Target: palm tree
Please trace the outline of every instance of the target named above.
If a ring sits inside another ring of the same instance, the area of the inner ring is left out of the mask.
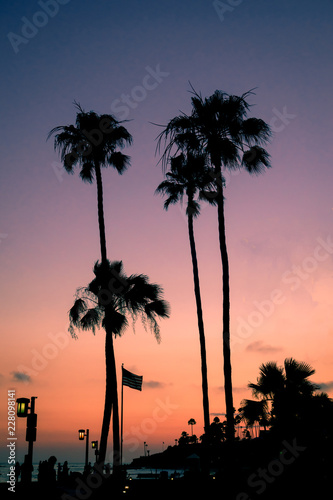
[[[100,441],[99,462],[104,463],[106,454],[107,444],[112,408],[113,405],[113,431],[114,435],[113,462],[114,468],[119,464],[120,454],[119,421],[116,367],[113,342],[113,338],[122,335],[129,323],[129,318],[135,319],[140,317],[144,325],[149,327],[159,342],[160,336],[160,331],[157,319],[169,317],[169,307],[167,302],[162,299],[163,290],[159,285],[150,283],[148,277],[141,274],[128,276],[124,273],[121,261],[107,262],[106,266],[97,262],[93,270],[95,277],[86,287],[79,288],[76,293],[76,299],[69,313],[70,325],[70,331],[73,337],[77,337],[75,329],[92,330],[94,334],[97,327],[103,327],[106,333],[105,344],[106,372],[106,383],[104,413]],[[104,286],[106,280],[114,284],[106,293]]]
[[[55,134],[54,147],[60,154],[66,173],[73,174],[76,166],[80,165],[80,177],[85,182],[92,183],[95,177],[97,188],[98,214],[101,256],[102,263],[106,263],[107,257],[103,201],[103,191],[101,167],[113,166],[120,175],[126,170],[130,163],[129,157],[118,150],[132,143],[132,137],[123,125],[111,115],[105,114],[99,115],[92,111],[85,112],[79,104],[75,102],[75,106],[78,110],[75,125],[57,126],[49,132],[48,139]]]
[[[197,424],[196,423],[195,419],[191,418],[188,422],[188,425],[191,425],[191,434],[193,437],[193,426]]]
[[[240,420],[245,422],[247,427],[253,427],[257,421],[259,426],[263,426],[265,431],[269,421],[268,406],[266,400],[256,401],[245,399],[241,401],[241,406],[239,409]]]
[[[178,440],[178,445],[181,446],[188,445],[190,441],[190,437],[186,431],[183,431],[181,434],[180,438]]]
[[[96,178],[99,231],[101,258],[101,262],[105,269],[105,275],[103,289],[108,291],[108,282],[106,278],[108,270],[107,252],[103,202],[102,167],[113,166],[121,174],[126,170],[130,163],[129,157],[120,151],[124,146],[132,144],[132,137],[123,125],[111,115],[105,114],[99,115],[92,111],[86,113],[79,104],[74,102],[77,112],[75,125],[57,126],[49,132],[48,139],[55,134],[54,147],[60,154],[65,170],[72,175],[76,166],[80,166],[80,177],[85,182],[92,183]],[[106,450],[106,438],[108,431],[104,427],[110,424],[110,419],[105,418],[107,413],[105,409],[102,432],[101,447]],[[119,447],[119,424],[113,419],[114,450]],[[111,363],[107,356],[114,356],[112,342],[106,351],[106,365]],[[112,338],[112,331],[106,334],[107,339]],[[114,403],[116,407],[118,403],[115,399]],[[117,406],[114,411],[117,415]]]
[[[224,205],[224,183],[222,168],[227,169],[243,168],[251,174],[259,174],[270,166],[269,155],[263,147],[270,137],[270,127],[261,119],[247,117],[250,106],[246,99],[254,92],[248,91],[239,97],[216,90],[210,97],[204,98],[192,89],[192,111],[189,116],[184,113],[171,119],[158,138],[158,148],[163,140],[167,143],[163,155],[164,165],[170,155],[173,147],[177,145],[179,135],[186,133],[195,134],[202,149],[209,157],[213,172],[213,178],[215,186],[218,215],[218,230],[222,268],[223,308],[223,346],[225,399],[227,419],[227,438],[232,441],[234,437],[234,426],[230,339],[230,299],[229,276],[229,263],[226,240]]]
[[[262,404],[266,420],[272,427],[280,432],[287,433],[293,433],[304,419],[310,408],[317,401],[319,395],[315,393],[320,387],[308,380],[316,371],[308,364],[304,362],[299,362],[292,358],[285,359],[283,367],[279,366],[274,362],[269,362],[261,365],[259,369],[259,376],[256,383],[251,383],[247,386],[252,389],[252,393],[259,401],[253,401],[249,400],[243,401],[243,413],[248,413],[255,404]]]
[[[186,209],[190,247],[193,271],[194,289],[196,304],[200,346],[203,402],[204,422],[205,434],[209,431],[210,422],[209,415],[208,381],[207,374],[206,344],[205,339],[203,316],[198,266],[193,224],[194,220],[200,213],[200,207],[199,202],[194,197],[199,190],[199,196],[205,197],[212,183],[212,179],[207,168],[205,155],[196,154],[186,151],[187,147],[183,147],[185,151],[174,157],[170,158],[170,171],[166,173],[167,179],[162,182],[155,191],[158,193],[163,194],[168,196],[164,204],[164,208],[168,209],[170,205],[182,201],[185,194],[187,198],[187,205]],[[210,198],[213,202],[215,198]]]

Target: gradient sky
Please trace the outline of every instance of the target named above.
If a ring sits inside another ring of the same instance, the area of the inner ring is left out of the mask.
[[[313,378],[333,397],[333,258],[332,79],[332,23],[333,5],[331,1],[287,0],[222,2],[192,1],[60,1],[45,15],[40,2],[6,1],[1,3],[1,175],[0,262],[1,284],[1,362],[0,366],[1,460],[7,461],[7,390],[15,388],[17,397],[37,396],[38,435],[33,458],[40,460],[55,454],[58,460],[84,460],[84,444],[77,439],[78,428],[89,428],[91,440],[99,439],[104,400],[104,332],[82,333],[76,341],[68,335],[68,314],[76,288],[91,281],[93,264],[100,257],[95,185],[84,185],[77,175],[69,176],[63,171],[52,141],[45,142],[50,128],[75,122],[74,98],[86,109],[130,120],[127,126],[135,141],[125,152],[131,156],[131,167],[122,177],[111,169],[103,171],[108,257],[123,260],[126,273],[144,273],[161,285],[171,306],[171,318],[161,322],[161,344],[139,324],[115,341],[118,375],[122,365],[145,378],[142,392],[124,388],[124,461],[142,454],[145,440],[152,454],[175,441],[193,417],[197,422],[193,432],[203,434],[200,354],[186,218],[181,206],[163,210],[163,199],[153,193],[163,177],[155,151],[158,128],[150,122],[164,124],[181,111],[190,112],[189,82],[206,97],[218,89],[236,95],[256,87],[251,114],[270,123],[274,132],[269,149],[273,167],[259,178],[238,172],[226,176],[226,225],[230,264],[232,356],[235,408],[244,397],[252,397],[246,385],[256,379],[260,363],[293,357],[311,364],[317,370]],[[222,359],[221,267],[219,258],[216,209],[204,206],[195,227],[206,332],[210,403],[211,414],[225,413]],[[24,421],[17,419],[17,457],[21,462],[27,450]]]

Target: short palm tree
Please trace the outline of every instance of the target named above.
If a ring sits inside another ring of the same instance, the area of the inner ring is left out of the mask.
[[[112,408],[113,405],[113,437],[114,441],[113,454],[113,463],[114,469],[119,464],[120,454],[119,419],[116,369],[113,338],[122,334],[129,324],[129,319],[135,319],[140,317],[144,325],[149,327],[159,341],[160,330],[157,319],[169,317],[169,307],[167,302],[162,299],[163,289],[156,284],[150,283],[148,277],[141,274],[128,276],[124,273],[121,261],[107,262],[107,266],[96,262],[94,269],[95,278],[89,283],[87,287],[79,288],[76,293],[76,299],[69,313],[71,335],[76,337],[76,329],[89,330],[95,332],[96,328],[103,327],[106,333],[105,344],[106,372],[106,383],[104,413],[100,441],[99,462],[104,463],[106,454],[107,444]],[[104,289],[104,282],[112,283],[108,290]]]
[[[222,268],[223,308],[223,337],[224,380],[227,421],[227,438],[232,441],[234,437],[233,399],[230,340],[230,304],[229,263],[226,239],[224,205],[224,183],[222,168],[227,169],[243,168],[251,174],[259,174],[270,166],[269,155],[263,147],[270,137],[270,128],[262,119],[247,117],[250,106],[247,101],[252,92],[247,92],[239,97],[216,90],[210,97],[204,98],[192,89],[192,111],[189,116],[184,113],[171,119],[159,136],[158,147],[164,139],[166,146],[162,157],[166,163],[174,147],[178,148],[178,141],[179,135],[188,134],[195,135],[203,151],[208,155],[213,171],[213,177],[216,193],[216,201],[218,213],[218,228]]]
[[[266,419],[272,427],[280,431],[287,432],[293,432],[304,417],[310,406],[318,396],[315,392],[320,388],[308,380],[316,371],[308,364],[304,362],[299,362],[292,358],[285,359],[283,367],[279,366],[274,362],[270,362],[262,364],[259,369],[259,376],[256,383],[250,383],[248,386],[258,401],[247,400],[243,402],[243,413],[247,414],[251,411],[251,407],[263,405],[264,412]]]
[[[207,195],[212,187],[212,178],[207,167],[205,155],[190,153],[184,148],[185,151],[174,157],[170,158],[170,169],[166,174],[166,179],[158,187],[156,192],[168,196],[164,204],[164,208],[168,209],[170,205],[183,201],[183,197],[186,196],[187,202],[186,210],[188,225],[188,230],[193,271],[194,289],[196,304],[200,346],[203,402],[204,423],[205,433],[209,431],[210,424],[207,370],[206,347],[200,286],[197,256],[194,234],[193,222],[200,212],[200,205],[196,195],[210,199]],[[211,197],[212,203],[215,197]]]
[[[196,423],[195,419],[191,418],[188,422],[188,425],[192,426],[191,427],[191,434],[193,437],[193,426],[197,424]]]
[[[130,163],[129,157],[120,151],[124,146],[132,144],[132,137],[123,125],[111,115],[105,114],[99,115],[92,111],[86,113],[79,104],[75,103],[77,110],[76,121],[75,125],[58,126],[49,131],[48,138],[55,134],[54,149],[59,150],[65,171],[72,175],[76,166],[80,166],[80,177],[85,182],[91,183],[96,179],[97,190],[98,214],[101,256],[102,262],[106,262],[107,256],[103,203],[103,190],[101,169],[112,165],[120,175],[126,170]]]
[[[265,431],[269,422],[268,405],[266,400],[255,401],[247,399],[243,399],[240,406],[239,411],[240,420],[243,420],[246,424],[247,427],[253,427],[257,422],[259,426],[263,426]]]

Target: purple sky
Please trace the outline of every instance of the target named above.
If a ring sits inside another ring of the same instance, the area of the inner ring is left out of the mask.
[[[230,257],[233,366],[236,405],[250,394],[245,385],[256,378],[260,363],[292,356],[310,363],[316,370],[315,381],[332,387],[333,200],[332,135],[332,2],[272,0],[209,2],[205,1],[117,2],[91,1],[25,2],[21,0],[1,3],[2,68],[1,101],[1,204],[0,227],[1,322],[1,411],[5,412],[7,390],[14,386],[19,397],[37,395],[39,408],[51,419],[45,408],[48,393],[61,400],[61,389],[78,395],[83,389],[97,395],[94,409],[79,395],[80,409],[91,414],[91,424],[80,421],[75,398],[67,396],[66,405],[74,431],[55,416],[54,421],[71,436],[82,426],[91,425],[99,435],[104,386],[103,335],[85,335],[77,342],[72,341],[36,375],[26,373],[34,358],[50,342],[48,333],[67,332],[67,314],[76,288],[91,280],[93,263],[99,258],[96,188],[64,173],[51,141],[45,142],[50,128],[75,122],[74,98],[85,109],[129,119],[127,126],[135,141],[126,151],[132,158],[130,169],[121,177],[111,169],[103,171],[108,251],[110,259],[123,259],[127,273],[142,272],[163,286],[172,311],[170,319],[162,323],[162,342],[160,346],[138,326],[135,337],[130,331],[116,344],[118,364],[143,375],[148,384],[139,405],[150,415],[158,397],[170,397],[178,407],[164,426],[147,438],[153,443],[172,441],[186,429],[189,417],[198,420],[197,434],[202,432],[200,361],[186,220],[182,207],[172,207],[164,213],[162,199],[153,193],[163,177],[155,151],[158,128],[150,123],[164,124],[181,111],[190,112],[189,82],[206,97],[217,89],[236,95],[256,87],[251,115],[265,119],[275,132],[268,148],[272,158],[272,169],[258,178],[237,172],[227,176],[226,201],[227,239]],[[221,275],[218,249],[216,214],[213,208],[202,207],[202,215],[195,224],[206,328],[211,412],[224,412],[221,329]],[[52,451],[51,440],[41,419],[40,457]],[[22,373],[28,374],[29,383],[22,383]],[[132,418],[146,418],[143,411]]]

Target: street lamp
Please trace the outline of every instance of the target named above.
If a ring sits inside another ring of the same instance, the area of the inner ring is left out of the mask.
[[[82,430],[82,429],[78,431],[79,433],[79,440],[84,440],[85,434],[85,430]]]
[[[28,404],[30,403],[30,399],[26,398],[19,398],[16,400],[17,404],[17,416],[20,417],[26,417],[28,413]]]
[[[84,429],[80,429],[79,431],[78,429],[79,436],[79,440],[84,440],[85,436],[86,438],[86,445],[85,462],[85,467],[89,466],[88,465],[88,452],[89,434],[89,429],[88,429],[85,431]]]
[[[22,478],[23,482],[31,482],[32,473],[33,467],[33,442],[36,441],[37,414],[35,412],[35,400],[38,397],[31,397],[31,404],[29,408],[30,399],[26,398],[19,398],[16,400],[17,404],[17,416],[21,418],[27,418],[26,440],[28,443],[28,453],[29,454],[25,455],[24,466],[22,472]]]
[[[98,441],[93,441],[91,443],[92,445],[92,449],[96,450],[95,451],[96,461],[97,463],[98,452],[99,454],[98,445]]]

